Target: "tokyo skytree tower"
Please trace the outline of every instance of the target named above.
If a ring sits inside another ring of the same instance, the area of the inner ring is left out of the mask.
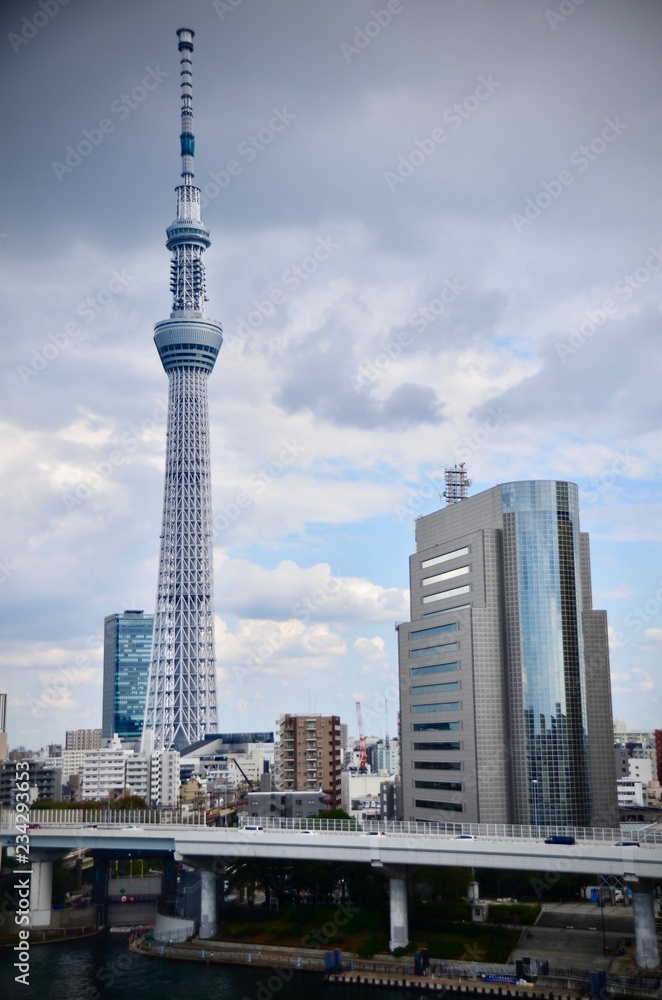
[[[213,612],[213,554],[207,382],[222,344],[222,327],[204,316],[205,288],[203,253],[210,244],[209,233],[200,220],[200,190],[193,182],[194,140],[192,106],[192,74],[193,30],[181,29],[177,32],[181,57],[181,136],[182,182],[177,188],[177,217],[167,230],[166,247],[172,252],[171,269],[172,312],[169,319],[156,324],[154,340],[169,381],[166,468],[156,607],[143,732],[143,746],[149,729],[154,733],[154,749],[181,749],[217,729]]]

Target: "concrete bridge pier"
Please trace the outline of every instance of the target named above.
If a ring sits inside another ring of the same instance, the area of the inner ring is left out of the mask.
[[[32,860],[31,867],[29,902],[30,902],[30,927],[43,929],[51,927],[51,913],[53,870],[53,860]]]
[[[198,921],[198,935],[200,939],[205,940],[211,938],[218,931],[218,885],[219,859],[214,857],[192,857],[181,855],[175,852],[175,860],[183,862],[187,867],[195,871],[200,876],[200,906],[199,915],[195,917]],[[221,865],[220,869],[222,873],[225,867]]]
[[[199,939],[209,939],[218,931],[217,912],[217,874],[213,871],[200,869],[201,893]]]
[[[627,880],[633,893],[633,907],[635,934],[636,958],[637,965],[644,969],[652,969],[658,967],[660,962],[655,921],[654,902],[653,894],[654,884],[646,880]]]
[[[391,951],[400,947],[406,947],[409,943],[408,908],[407,877],[405,868],[389,868],[387,872],[389,880],[390,914],[390,934],[389,947]]]

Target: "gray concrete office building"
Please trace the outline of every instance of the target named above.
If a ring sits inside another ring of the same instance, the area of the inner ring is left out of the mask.
[[[588,535],[580,532],[577,486],[568,482],[530,481],[502,484],[416,520],[416,552],[410,559],[411,621],[398,626],[401,703],[402,797],[404,819],[569,826],[618,826],[606,612],[593,610]]]

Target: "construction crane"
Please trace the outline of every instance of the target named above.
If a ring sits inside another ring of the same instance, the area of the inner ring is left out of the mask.
[[[385,700],[385,747],[387,751],[390,747],[389,727],[388,722],[388,702],[389,701]]]
[[[249,779],[242,767],[234,757],[230,757],[229,759],[236,767],[244,779],[248,787],[248,791],[252,791],[257,783],[253,780]]]
[[[361,702],[357,700],[356,705],[359,735],[359,765],[358,772],[364,774],[368,771],[368,767],[367,749],[366,738],[363,729],[362,713],[361,708]]]

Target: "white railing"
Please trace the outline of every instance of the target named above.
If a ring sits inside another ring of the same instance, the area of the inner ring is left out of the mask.
[[[430,837],[450,837],[462,835],[495,840],[517,840],[540,841],[551,836],[573,836],[577,842],[614,843],[621,841],[634,841],[642,845],[662,845],[662,829],[629,830],[625,834],[621,829],[495,824],[472,824],[413,821],[395,821],[286,818],[269,816],[261,818],[240,816],[240,825],[261,826],[265,829],[298,831],[308,829],[324,832],[342,834],[381,832],[385,834]],[[118,829],[133,826],[154,830],[177,827],[206,828],[222,835],[238,828],[208,826],[205,811],[186,812],[176,809],[129,810],[125,811],[107,810],[58,809],[54,810],[31,810],[28,823],[44,828],[68,826],[81,828]],[[17,813],[3,809],[0,813],[0,829],[7,831],[15,829]]]
[[[622,840],[635,841],[641,844],[662,844],[662,830],[641,830],[624,834],[621,829],[583,828],[556,826],[497,824],[472,824],[413,821],[336,820],[320,819],[286,818],[269,816],[265,818],[241,817],[242,825],[259,825],[266,829],[298,830],[313,829],[322,832],[381,832],[385,834],[394,834],[428,836],[447,836],[470,835],[481,838],[510,840],[517,839],[540,841],[552,836],[572,836],[579,842],[615,843]]]
[[[61,826],[121,828],[129,826],[149,827],[170,826],[183,826],[206,827],[206,814],[203,810],[185,811],[178,808],[166,809],[127,810],[99,809],[31,809],[28,820],[29,824],[42,828]],[[17,813],[5,809],[0,812],[0,829],[6,830],[15,828]]]

